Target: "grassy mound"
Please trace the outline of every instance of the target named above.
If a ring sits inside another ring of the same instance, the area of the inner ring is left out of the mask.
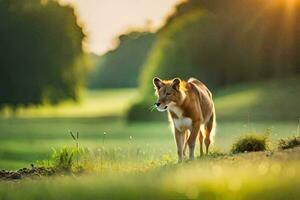
[[[231,149],[231,153],[236,154],[236,153],[253,152],[260,151],[264,151],[268,148],[267,143],[267,137],[263,136],[255,135],[256,134],[252,134],[240,138],[233,144]]]
[[[288,149],[293,148],[299,146],[300,146],[300,136],[295,136],[287,139],[283,139],[279,140],[278,148],[281,149]]]

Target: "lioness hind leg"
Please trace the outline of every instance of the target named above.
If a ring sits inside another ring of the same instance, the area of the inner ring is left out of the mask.
[[[190,135],[187,142],[188,142],[189,150],[189,159],[192,160],[194,159],[194,155],[195,143],[197,139],[200,129],[200,123],[198,122],[199,123],[194,123],[190,133]]]
[[[205,140],[204,140],[206,148],[206,156],[208,154],[209,150],[210,142],[211,144],[210,137],[210,131],[212,130],[206,127]]]
[[[211,132],[213,127],[214,119],[213,114],[210,119],[207,123],[205,129],[205,140],[204,140],[206,148],[206,153],[207,155],[209,151],[209,147],[211,143]]]
[[[199,138],[200,148],[200,156],[203,156],[203,136],[202,131],[199,131],[199,136],[198,140]]]

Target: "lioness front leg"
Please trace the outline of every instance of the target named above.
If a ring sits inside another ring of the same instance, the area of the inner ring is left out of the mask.
[[[175,127],[175,134],[174,132],[177,147],[178,159],[178,163],[181,163],[183,159],[183,151],[185,135],[184,132],[182,132],[178,131]]]
[[[184,135],[184,139],[183,154],[184,158],[186,156],[187,142],[189,135],[189,131],[187,130],[183,133]]]
[[[189,159],[192,160],[194,159],[194,154],[195,144],[200,128],[200,123],[198,122],[194,123],[193,124],[192,129],[189,137],[187,143],[188,141],[189,151]]]

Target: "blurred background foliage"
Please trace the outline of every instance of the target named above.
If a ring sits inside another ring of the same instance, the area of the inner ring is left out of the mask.
[[[1,57],[0,62],[0,106],[8,105],[14,108],[22,105],[41,104],[46,102],[55,104],[66,98],[70,98],[78,101],[80,88],[83,86],[86,72],[84,54],[82,48],[82,42],[85,36],[81,27],[78,23],[73,8],[68,6],[61,6],[55,1],[21,0],[23,1],[7,0],[0,0],[0,53]]]
[[[143,64],[147,57],[150,50],[155,39],[155,33],[134,31],[126,34],[123,34],[118,37],[118,47],[115,49],[108,52],[104,55],[100,57],[97,64],[88,78],[88,87],[92,89],[111,88],[119,88],[138,87],[138,77],[142,70]]]
[[[87,38],[72,7],[59,4],[55,1],[26,0],[22,1],[10,0],[0,0],[0,19],[1,23],[0,32],[0,107],[9,106],[15,109],[24,106],[46,104],[56,104],[66,99],[79,100],[81,90],[116,88],[138,88],[139,92],[132,101],[126,116],[129,121],[160,119],[165,116],[160,115],[155,112],[149,112],[149,108],[155,101],[152,78],[158,76],[163,79],[178,77],[185,79],[192,77],[200,79],[212,89],[217,98],[218,107],[222,108],[219,116],[229,119],[236,105],[244,106],[244,110],[236,111],[234,116],[246,115],[254,111],[261,112],[259,119],[296,119],[300,109],[295,97],[299,96],[300,48],[300,3],[295,3],[291,9],[288,5],[286,0],[275,0],[271,2],[266,0],[190,0],[179,3],[172,14],[166,18],[165,23],[158,31],[154,32],[147,30],[132,30],[118,36],[116,40],[117,44],[115,48],[100,56],[92,53],[86,53],[83,49],[83,42]],[[288,98],[289,104],[282,107],[282,103]],[[228,97],[238,97],[239,101]],[[236,91],[245,92],[236,95]],[[289,108],[296,112],[288,112]]]
[[[240,83],[251,82],[274,78],[281,79],[300,73],[300,21],[300,8],[299,4],[294,5],[292,18],[284,0],[267,1],[263,0],[226,0],[222,1],[214,0],[190,0],[177,6],[175,13],[169,17],[166,24],[157,33],[155,44],[143,66],[143,71],[140,76],[140,91],[142,95],[141,100],[132,107],[128,114],[129,120],[134,120],[158,118],[158,114],[152,113],[146,116],[142,114],[155,100],[151,81],[154,76],[158,76],[164,79],[179,77],[186,79],[192,76],[204,81],[214,91],[226,86]]]

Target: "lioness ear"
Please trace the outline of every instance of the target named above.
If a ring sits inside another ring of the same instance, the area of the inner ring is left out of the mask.
[[[179,91],[180,84],[181,80],[179,78],[175,78],[174,80],[173,78],[172,87],[172,88]]]
[[[156,88],[158,91],[164,84],[158,77],[154,77],[156,78],[153,78],[153,84]]]

